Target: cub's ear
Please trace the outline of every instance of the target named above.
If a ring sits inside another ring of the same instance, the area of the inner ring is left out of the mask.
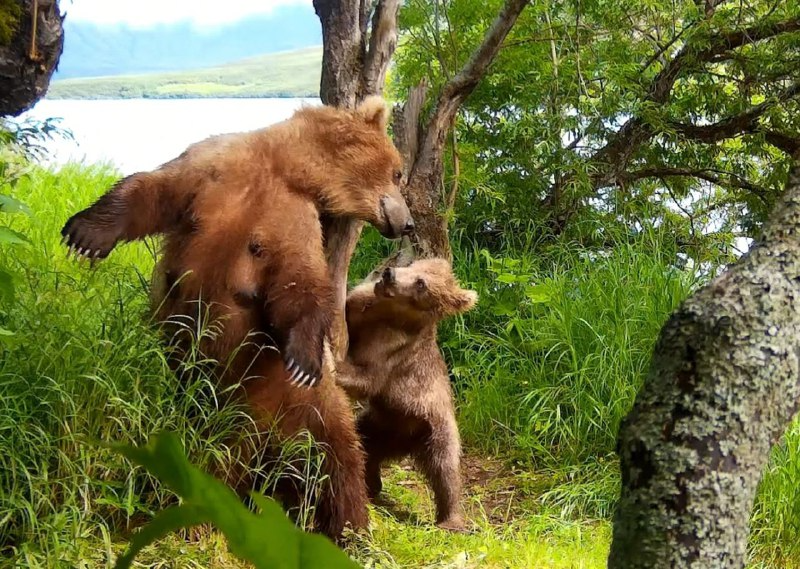
[[[366,123],[383,132],[385,132],[387,128],[389,116],[389,109],[387,103],[381,96],[372,95],[365,98],[362,102],[356,109],[356,113],[364,119]]]
[[[466,290],[462,289],[452,297],[450,302],[453,313],[457,314],[466,312],[474,308],[478,300],[478,293],[473,290]]]

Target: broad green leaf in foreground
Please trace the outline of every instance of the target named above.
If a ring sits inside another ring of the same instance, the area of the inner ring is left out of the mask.
[[[5,226],[0,226],[0,244],[25,244],[30,243],[30,240],[24,235]]]
[[[255,514],[247,509],[232,490],[222,483],[189,463],[177,438],[172,433],[159,433],[144,447],[134,447],[115,445],[111,446],[133,462],[143,466],[182,498],[182,505],[164,510],[133,538],[128,551],[117,560],[116,569],[128,569],[136,553],[150,543],[172,531],[202,523],[212,523],[225,535],[231,552],[241,559],[251,562],[257,569],[314,569],[323,567],[327,569],[357,569],[358,565],[326,538],[320,535],[308,534],[297,528],[286,516],[278,504],[272,500],[256,494],[252,497],[262,512]]]
[[[31,210],[26,204],[10,196],[4,194],[0,194],[0,212],[9,213],[23,213],[31,216]]]

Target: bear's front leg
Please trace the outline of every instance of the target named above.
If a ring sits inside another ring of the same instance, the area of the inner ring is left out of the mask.
[[[262,286],[266,294],[266,309],[268,321],[281,340],[281,350],[290,382],[297,386],[314,387],[322,378],[324,346],[330,331],[335,305],[334,287],[330,281],[320,240],[299,238],[294,235],[276,236],[273,243],[266,241],[263,248],[268,244],[275,253],[264,257],[265,266],[262,273]]]
[[[183,219],[191,204],[192,196],[186,195],[174,184],[178,182],[160,171],[136,173],[117,182],[112,189],[98,199],[94,204],[72,216],[62,228],[63,243],[80,256],[93,260],[106,258],[118,242],[141,239],[147,236],[164,232],[177,224]]]
[[[369,373],[367,367],[354,364],[348,359],[336,362],[336,383],[343,388],[350,398],[357,400],[364,400],[378,393],[379,383],[375,377]]]

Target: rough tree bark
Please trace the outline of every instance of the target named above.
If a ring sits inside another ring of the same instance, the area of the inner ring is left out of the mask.
[[[458,74],[444,86],[424,127],[420,127],[420,114],[427,91],[425,84],[411,90],[407,104],[394,116],[403,118],[402,123],[395,122],[396,142],[406,161],[407,184],[404,193],[417,225],[414,241],[416,252],[422,256],[451,256],[445,221],[440,212],[444,140],[454,123],[459,107],[485,74],[519,15],[530,0],[508,0],[470,60]],[[400,0],[378,0],[370,21],[369,4],[366,0],[314,0],[315,9],[321,21],[323,34],[323,64],[320,93],[323,103],[351,107],[366,95],[381,93],[387,69],[397,43],[397,17]],[[362,224],[352,220],[324,220],[327,258],[332,278],[336,284],[338,313],[332,331],[334,353],[338,359],[343,357],[347,349],[347,334],[343,315],[349,263],[361,232]],[[405,251],[391,262],[408,259]]]
[[[758,482],[767,463],[772,445],[778,440],[794,416],[800,403],[800,158],[798,152],[784,194],[754,247],[736,265],[687,300],[666,323],[657,343],[648,377],[618,437],[623,487],[614,522],[613,541],[609,558],[609,568],[741,568],[745,564],[751,511]]]
[[[0,116],[16,116],[29,109],[44,96],[61,55],[64,41],[63,18],[59,9],[57,0],[20,0],[21,13],[15,34],[8,45],[0,45]]]

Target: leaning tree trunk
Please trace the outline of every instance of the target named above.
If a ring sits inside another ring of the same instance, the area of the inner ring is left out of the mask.
[[[320,97],[324,104],[347,108],[352,108],[367,95],[382,94],[385,75],[397,44],[397,32],[396,21],[399,8],[399,0],[380,0],[372,14],[371,32],[368,37],[369,3],[365,0],[356,1],[334,0],[314,0],[315,10],[321,22],[323,39],[323,54]],[[323,219],[323,229],[326,245],[326,254],[331,277],[336,287],[336,301],[337,311],[331,331],[333,353],[337,359],[342,359],[346,355],[348,340],[344,313],[349,265],[364,223],[354,219],[340,218]]]
[[[414,244],[418,254],[425,257],[437,256],[449,258],[451,254],[445,218],[440,211],[444,140],[453,126],[459,107],[486,73],[506,37],[529,0],[508,0],[483,40],[461,72],[445,85],[425,126],[421,128],[420,113],[427,91],[424,85],[412,90],[406,103],[394,117],[402,117],[402,122],[394,124],[397,145],[405,160],[405,171],[408,181],[404,193],[417,227]],[[351,107],[366,95],[381,93],[387,69],[397,43],[397,14],[399,10],[399,0],[378,0],[370,20],[368,0],[314,0],[314,6],[322,25],[323,45],[323,63],[320,94],[323,103],[347,107]],[[358,221],[342,219],[325,219],[324,224],[326,251],[331,277],[336,284],[338,313],[331,332],[335,357],[341,359],[347,352],[347,335],[344,312],[349,264],[363,225]]]
[[[59,9],[57,0],[17,0],[20,10],[18,17],[11,18],[15,21],[15,31],[8,45],[0,45],[0,116],[16,116],[29,109],[44,96],[63,50],[64,33],[63,28],[63,18]]]
[[[736,265],[687,300],[667,322],[656,345],[648,377],[620,431],[619,444],[623,489],[615,516],[609,568],[742,568],[746,561],[750,514],[759,480],[768,461],[771,449],[794,417],[800,402],[800,175],[800,157],[798,153],[783,196],[754,247]]]

